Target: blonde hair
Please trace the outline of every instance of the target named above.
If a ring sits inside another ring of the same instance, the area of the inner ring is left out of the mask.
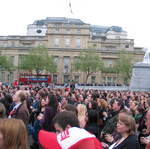
[[[130,135],[131,135],[135,134],[136,130],[136,126],[135,119],[130,115],[126,113],[119,113],[119,121],[120,121],[125,124],[128,128],[129,129],[127,133]]]
[[[27,98],[28,97],[30,96],[30,92],[25,90],[24,91],[24,92]]]
[[[4,143],[3,149],[29,149],[28,146],[28,140],[27,131],[25,125],[22,120],[16,119],[1,119],[0,122],[0,132],[1,132],[3,137]]]
[[[87,110],[86,105],[82,104],[78,104],[77,107],[78,117],[85,116],[86,116],[87,112]]]
[[[79,123],[81,128],[84,128],[86,124],[87,118],[87,109],[85,105],[83,104],[78,104],[77,107],[77,112]]]
[[[18,94],[18,98],[19,97],[21,102],[27,101],[26,100],[27,96],[26,91],[20,90],[16,92]]]

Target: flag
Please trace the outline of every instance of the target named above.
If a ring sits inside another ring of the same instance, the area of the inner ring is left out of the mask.
[[[70,12],[73,14],[71,2],[69,1]]]

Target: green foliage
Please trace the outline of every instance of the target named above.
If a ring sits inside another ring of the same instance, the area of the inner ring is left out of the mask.
[[[116,69],[117,71],[121,76],[125,84],[129,83],[129,81],[131,77],[132,68],[134,59],[133,54],[126,52],[122,52],[122,50],[119,54],[119,59],[117,60]]]
[[[42,46],[37,46],[39,47],[34,48],[30,51],[28,55],[25,55],[23,59],[22,60],[20,67],[21,69],[31,71],[36,71],[36,72],[38,75],[39,71],[47,70],[45,71],[50,72],[52,73],[56,72],[57,67],[55,63],[54,64],[54,60],[53,57],[48,55],[48,49],[46,47]]]
[[[96,50],[95,52],[92,48],[92,50],[85,51],[80,53],[80,55],[78,59],[76,60],[74,66],[76,71],[77,70],[78,70],[82,72],[86,73],[86,82],[87,84],[88,77],[92,74],[101,70],[103,66],[102,60],[100,58],[96,52]]]
[[[5,56],[0,56],[0,70],[5,70],[10,71],[14,68],[13,67],[11,63],[9,58]]]

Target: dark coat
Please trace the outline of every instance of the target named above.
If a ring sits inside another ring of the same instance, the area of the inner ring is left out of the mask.
[[[104,127],[102,131],[104,134],[108,133],[109,134],[113,134],[114,130],[115,131],[117,124],[119,111],[115,112],[113,112],[112,115],[112,117],[108,118],[107,122],[106,120],[106,125]]]
[[[101,129],[96,123],[94,123],[86,125],[85,129],[89,132],[93,134],[98,138],[99,138]]]
[[[114,149],[140,149],[140,146],[138,141],[138,137],[135,135],[131,135],[129,136],[122,142],[117,146],[115,147],[112,148]]]

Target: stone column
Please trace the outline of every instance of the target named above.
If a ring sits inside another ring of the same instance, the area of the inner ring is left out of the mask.
[[[59,56],[58,69],[58,74],[57,72],[58,76],[58,81],[59,85],[61,83],[63,83],[63,71],[64,67],[63,56]]]
[[[70,79],[73,80],[74,80],[74,72],[73,74],[74,70],[73,66],[74,62],[74,56],[70,56],[70,67],[69,65],[70,69]]]

